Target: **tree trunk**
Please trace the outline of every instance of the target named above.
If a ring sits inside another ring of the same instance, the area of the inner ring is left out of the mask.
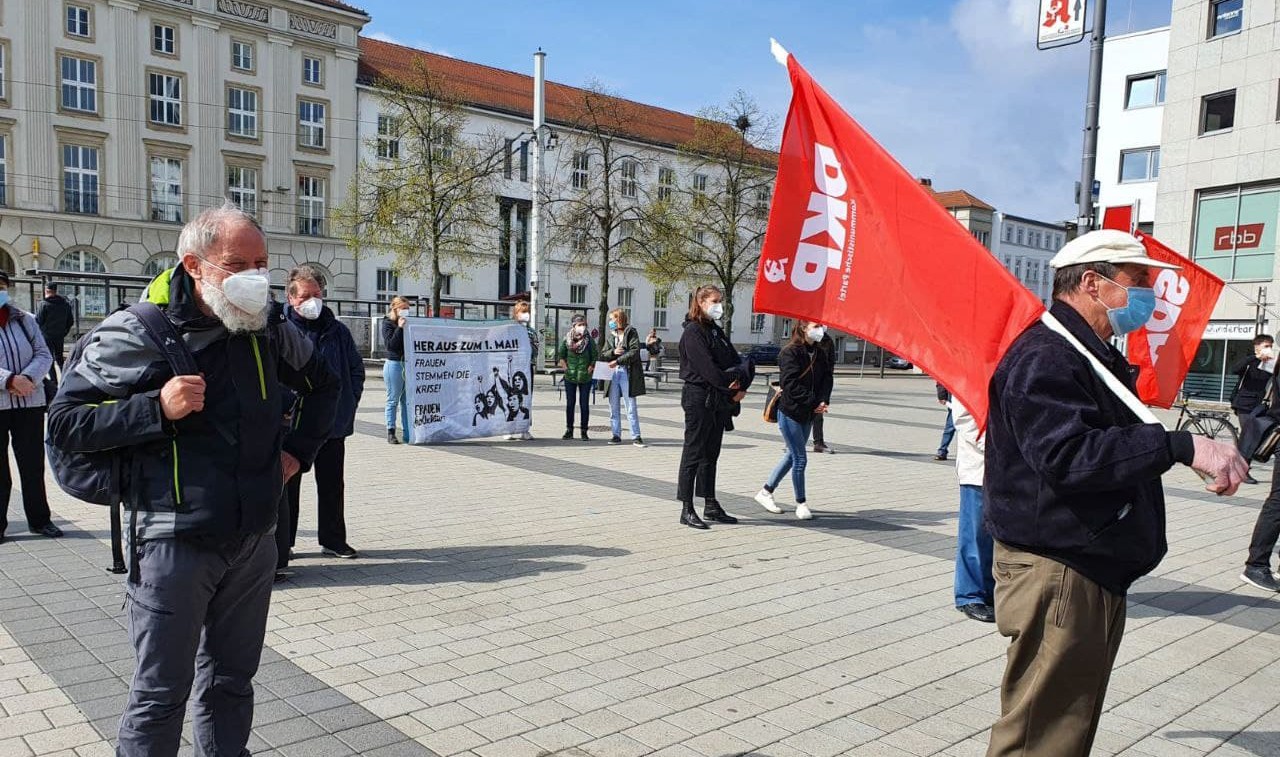
[[[727,340],[732,343],[734,305],[733,290],[733,286],[726,286],[723,295],[724,312],[722,322],[722,329],[724,330]]]
[[[601,289],[598,318],[599,341],[602,351],[608,337],[607,320],[609,308],[610,262],[607,250],[602,262],[600,279]]]
[[[433,246],[431,255],[432,261],[432,291],[431,314],[437,317],[442,317],[441,301],[442,291],[442,281],[438,248],[437,246]]]

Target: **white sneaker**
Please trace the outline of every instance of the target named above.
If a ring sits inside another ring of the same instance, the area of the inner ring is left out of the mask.
[[[520,436],[516,434],[507,434],[504,438],[508,441],[512,441],[519,440]]]
[[[772,493],[762,488],[754,498],[763,508],[772,513],[779,514],[783,512],[782,508],[777,505],[775,501]]]
[[[796,510],[796,518],[803,520],[808,520],[814,518],[809,508],[804,504],[798,504]]]
[[[533,435],[529,431],[525,431],[520,434],[519,439],[522,441],[530,441],[534,439]]]

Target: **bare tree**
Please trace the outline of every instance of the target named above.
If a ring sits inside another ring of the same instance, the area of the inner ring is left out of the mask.
[[[493,224],[496,179],[504,163],[504,144],[499,134],[469,135],[464,132],[470,122],[460,100],[441,75],[415,60],[412,73],[401,79],[379,81],[376,86],[386,112],[379,118],[378,135],[371,140],[377,158],[361,161],[346,203],[334,212],[347,243],[357,256],[391,250],[396,271],[418,279],[429,272],[432,280],[432,305],[439,313],[444,277],[441,265],[452,264],[464,268],[484,253],[473,241]]]
[[[598,327],[603,340],[605,336],[611,277],[613,268],[634,255],[643,218],[646,196],[643,180],[655,158],[627,137],[638,117],[637,106],[609,93],[597,81],[578,91],[569,129],[561,141],[561,154],[567,157],[556,168],[557,178],[544,184],[544,200],[551,239],[569,249],[569,264],[598,267],[600,288]]]
[[[688,280],[711,278],[724,292],[724,329],[731,338],[736,295],[739,285],[754,278],[759,261],[778,156],[764,147],[776,134],[777,119],[763,113],[752,97],[740,89],[726,105],[705,108],[696,119],[693,137],[679,148],[684,166],[692,174],[689,181],[678,185],[659,181],[656,200],[646,207],[645,238],[654,242],[640,248],[646,273],[657,286]]]

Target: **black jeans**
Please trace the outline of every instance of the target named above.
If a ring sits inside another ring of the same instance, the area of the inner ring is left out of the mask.
[[[1280,539],[1280,455],[1276,455],[1271,490],[1260,511],[1253,532],[1246,567],[1271,568],[1271,555]]]
[[[812,426],[812,438],[814,446],[825,446],[825,442],[823,430],[823,423],[824,415],[820,413],[814,415]]]
[[[27,523],[30,530],[39,530],[50,523],[51,515],[46,495],[44,475],[44,408],[24,408],[18,409],[0,410],[0,471],[0,534],[4,533],[8,524],[7,515],[13,482],[7,454],[11,439],[19,474]],[[38,385],[36,391],[44,391]]]
[[[575,405],[580,405],[581,427],[584,431],[588,428],[589,406],[592,382],[577,384],[567,381],[563,381],[563,388],[566,399],[566,429],[572,429],[575,424]]]
[[[318,541],[323,548],[338,549],[347,545],[344,506],[345,482],[344,477],[345,455],[345,438],[328,439],[318,452],[312,468],[316,481],[318,508]],[[300,505],[300,493],[302,474],[297,474],[286,484],[277,523],[276,540],[278,552],[277,567],[282,568],[288,564],[288,550],[295,544]]]
[[[682,390],[681,402],[685,418],[684,441],[678,475],[678,499],[683,503],[691,503],[696,495],[709,500],[714,500],[717,467],[729,409],[721,406],[726,401],[712,390],[693,384],[686,383]]]

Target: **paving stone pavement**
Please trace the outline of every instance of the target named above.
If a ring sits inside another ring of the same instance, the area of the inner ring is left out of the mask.
[[[677,389],[664,388],[640,399],[645,448],[563,440],[562,406],[553,388],[536,391],[534,442],[479,441],[427,448],[387,445],[381,410],[382,383],[372,371],[348,455],[346,520],[359,560],[321,559],[315,539],[314,488],[307,481],[293,577],[275,592],[259,685],[252,751],[259,755],[463,755],[467,757],[677,757],[984,754],[987,730],[996,715],[1005,644],[992,626],[966,620],[952,608],[951,582],[958,493],[952,465],[932,461],[944,415],[924,378],[840,378],[826,435],[839,454],[812,457],[808,472],[813,522],[767,514],[750,499],[783,450],[776,428],[761,422],[756,394],[725,443],[720,479],[721,499],[743,522],[701,533],[679,526],[673,493],[682,426]],[[1168,477],[1170,554],[1153,575],[1136,584],[1095,754],[1280,756],[1280,602],[1238,582],[1249,534],[1269,480],[1225,500],[1203,492],[1193,473],[1178,469]],[[123,626],[121,578],[107,573],[106,510],[69,501],[50,482],[50,497],[67,539],[26,537],[19,516],[0,552],[0,756],[109,754],[133,661]],[[607,404],[593,406],[593,426],[607,424]],[[779,488],[779,502],[792,511],[789,481]]]

